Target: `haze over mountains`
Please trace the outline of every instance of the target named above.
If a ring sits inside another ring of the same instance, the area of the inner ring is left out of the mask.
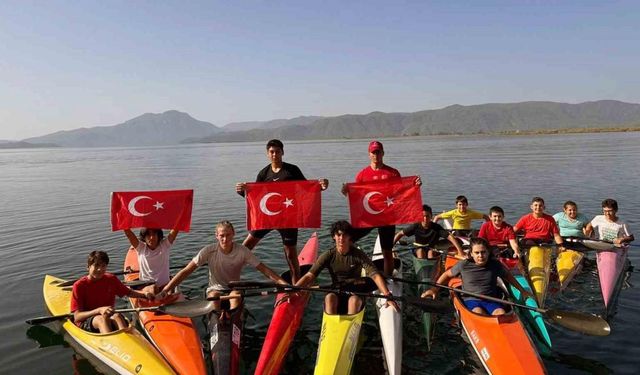
[[[186,113],[173,110],[158,114],[147,113],[120,124],[63,131],[22,140],[31,144],[53,144],[65,147],[150,146],[169,145],[183,143],[235,142],[244,141],[262,141],[272,138],[292,140],[359,138],[429,135],[462,134],[488,134],[510,132],[524,132],[587,128],[640,127],[640,104],[608,100],[576,104],[549,102],[531,102],[500,104],[486,104],[469,106],[455,105],[440,109],[406,113],[392,113],[374,112],[362,115],[350,114],[332,117],[303,116],[292,119],[231,123],[221,128],[208,122],[196,120]]]

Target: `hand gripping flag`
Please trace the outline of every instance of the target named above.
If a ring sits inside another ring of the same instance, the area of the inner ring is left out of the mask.
[[[293,181],[277,182],[247,183],[246,194],[247,226],[249,230],[291,228],[319,228],[321,223],[321,199],[320,186],[317,180],[309,181]]]
[[[347,183],[351,224],[357,228],[364,228],[418,222],[422,220],[422,203],[420,186],[415,185],[416,176],[359,183]]]
[[[175,190],[171,191],[149,191],[127,192],[111,192],[111,222],[113,231],[125,229],[145,227],[149,228],[170,229],[176,229],[187,232],[190,230],[193,196],[193,190]]]

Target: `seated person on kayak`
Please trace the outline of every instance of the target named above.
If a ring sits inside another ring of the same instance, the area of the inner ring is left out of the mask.
[[[162,290],[159,297],[163,297],[177,286],[200,266],[207,264],[209,268],[209,285],[206,291],[208,297],[220,297],[228,288],[229,281],[239,281],[242,269],[246,264],[254,267],[268,278],[277,283],[285,285],[289,285],[285,280],[264,264],[246,247],[233,241],[235,233],[233,225],[228,221],[220,221],[216,227],[216,233],[217,243],[205,246],[198,253],[183,269],[178,272]],[[230,299],[230,309],[237,308],[239,298]],[[216,300],[215,310],[220,310],[220,303]],[[241,295],[236,291],[231,291],[230,295]]]
[[[494,297],[501,298],[502,294],[497,284],[497,278],[499,277],[517,288],[522,294],[524,298],[533,296],[520,285],[509,271],[505,269],[501,263],[494,258],[489,250],[487,241],[482,238],[472,238],[470,241],[471,247],[469,258],[458,262],[453,267],[446,271],[438,278],[437,283],[446,285],[449,280],[454,277],[460,276],[462,280],[462,290]],[[462,293],[462,298],[467,308],[478,314],[499,315],[505,314],[506,311],[502,304],[486,300],[481,300],[475,297],[466,296]],[[421,298],[435,298],[437,295],[438,287],[434,287],[422,293]]]
[[[494,256],[498,256],[498,254],[510,248],[513,252],[513,258],[520,258],[521,255],[514,231],[511,225],[504,221],[504,210],[498,206],[494,206],[490,208],[490,221],[483,223],[479,231],[478,237],[483,238],[488,242]]]
[[[553,217],[544,212],[545,206],[543,198],[539,197],[533,197],[530,207],[532,212],[520,218],[513,228],[516,233],[523,232],[523,243],[532,244],[550,243],[554,241],[559,251],[564,251],[563,240],[560,234],[559,229]]]
[[[578,212],[578,208],[576,203],[572,201],[566,201],[563,206],[563,212],[559,212],[553,215],[553,217],[559,227],[560,235],[563,237],[585,237],[585,230],[589,221],[586,216]]]
[[[453,224],[452,228],[456,235],[467,236],[471,234],[471,221],[473,220],[480,219],[489,220],[488,216],[480,212],[468,208],[468,199],[463,195],[456,197],[456,208],[452,210],[439,214],[434,217],[433,221],[437,222],[442,219],[453,219]]]
[[[630,231],[626,223],[625,223],[617,216],[618,208],[617,200],[612,199],[605,199],[602,203],[603,215],[597,215],[587,226],[585,231],[589,237],[595,231],[596,237],[597,239],[611,242],[617,245],[621,245],[629,242],[634,241],[634,236]]]
[[[138,238],[130,229],[125,229],[124,232],[131,245],[136,251],[138,256],[139,270],[139,280],[152,280],[156,284],[144,288],[157,294],[169,281],[170,277],[170,263],[169,265],[170,250],[179,232],[177,229],[172,229],[166,239],[162,229],[148,228],[141,228]]]
[[[92,251],[88,258],[88,275],[81,278],[74,283],[72,291],[70,310],[74,315],[73,319],[76,325],[89,332],[110,333],[115,328],[119,330],[128,327],[128,321],[119,313],[114,313],[115,297],[129,296],[139,298],[154,299],[154,294],[150,292],[141,292],[133,290],[125,285],[115,276],[106,272],[109,261],[108,255],[102,251]]]
[[[455,247],[459,256],[464,257],[465,254],[457,239],[439,224],[431,221],[432,217],[432,211],[431,207],[423,204],[422,209],[423,218],[421,222],[415,223],[403,229],[394,236],[394,244],[398,242],[403,236],[414,236],[416,244],[422,245],[417,247],[415,253],[416,257],[424,259],[425,258],[432,259],[438,256],[433,249],[436,243],[441,239],[448,239],[451,244]],[[423,249],[428,247],[428,252]]]
[[[312,284],[316,278],[325,267],[329,270],[334,285],[339,285],[347,280],[360,278],[362,269],[366,270],[366,275],[373,280],[382,294],[386,296],[391,294],[387,287],[385,280],[369,257],[352,243],[351,236],[353,229],[349,222],[343,220],[335,222],[331,226],[330,233],[335,242],[335,247],[320,256],[309,271],[297,282],[296,286],[306,287]],[[356,314],[361,310],[363,301],[359,296],[330,293],[325,296],[325,310],[327,314]],[[399,311],[398,305],[393,301],[387,299],[387,304]]]

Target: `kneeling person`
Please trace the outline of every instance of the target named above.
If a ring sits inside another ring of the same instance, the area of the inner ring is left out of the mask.
[[[531,293],[522,288],[510,272],[503,267],[501,263],[494,258],[489,250],[487,241],[482,238],[473,238],[471,241],[470,259],[460,261],[454,266],[441,275],[436,282],[439,284],[446,284],[451,278],[459,276],[462,278],[462,289],[473,293],[487,295],[492,297],[501,298],[502,294],[499,289],[497,283],[497,278],[500,277],[505,281],[516,287],[524,297],[532,297]],[[478,314],[501,315],[507,312],[502,304],[486,300],[481,300],[475,297],[466,296],[462,293],[462,299],[468,309]],[[438,288],[434,287],[426,291],[422,294],[422,298],[436,298]]]
[[[128,296],[138,298],[154,299],[154,294],[150,292],[142,292],[136,291],[126,286],[115,276],[106,272],[109,261],[108,255],[102,251],[92,251],[88,258],[88,275],[81,278],[73,284],[70,310],[74,315],[74,321],[76,325],[90,332],[108,333],[113,331],[115,326],[119,330],[128,327],[128,321],[120,313],[114,313],[115,297]]]
[[[322,254],[307,273],[295,285],[305,287],[312,284],[316,278],[324,268],[329,269],[333,284],[339,284],[347,280],[360,278],[363,268],[368,277],[372,279],[382,294],[387,296],[391,294],[387,288],[385,280],[371,260],[365,253],[354,245],[351,240],[353,229],[348,221],[338,221],[332,224],[330,231],[335,243],[335,247]],[[347,296],[328,293],[325,298],[325,313],[330,314],[337,314],[345,312],[350,315],[358,313],[362,307],[363,299],[356,295]],[[387,300],[387,304],[399,311],[398,305],[393,300]]]

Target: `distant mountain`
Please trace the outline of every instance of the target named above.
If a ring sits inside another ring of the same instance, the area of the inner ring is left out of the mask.
[[[640,104],[635,104],[609,100],[574,104],[547,102],[530,102],[499,104],[486,104],[469,106],[455,105],[435,110],[428,110],[410,113],[391,113],[375,112],[363,115],[346,115],[320,118],[305,126],[287,125],[273,129],[256,129],[239,132],[225,132],[202,138],[198,142],[261,141],[270,138],[281,138],[291,140],[316,139],[364,138],[390,136],[464,134],[491,134],[515,132],[549,131],[559,129],[592,128],[611,128],[640,123]]]
[[[29,143],[22,141],[17,142],[9,141],[0,141],[0,149],[10,149],[33,148],[46,148],[59,147],[58,145],[52,144],[37,144]]]
[[[37,144],[46,143],[52,143],[65,147],[96,147],[119,146],[145,146],[178,144],[185,139],[203,137],[220,132],[220,128],[210,123],[194,119],[186,113],[172,110],[159,114],[147,113],[117,125],[75,129],[68,131],[62,131],[38,137],[28,138],[23,141]]]
[[[236,122],[227,124],[221,128],[224,132],[237,131],[245,131],[255,129],[272,129],[284,126],[306,126],[322,118],[318,116],[301,116],[290,119],[279,119],[267,121]]]

